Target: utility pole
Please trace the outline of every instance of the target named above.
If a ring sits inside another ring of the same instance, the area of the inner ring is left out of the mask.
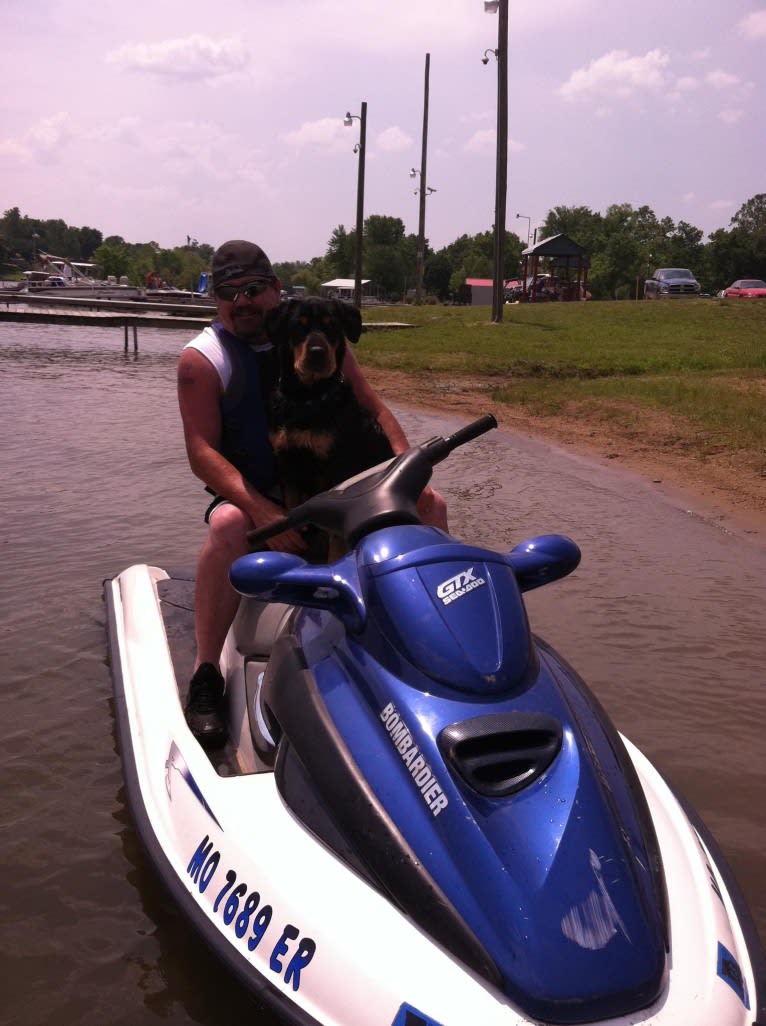
[[[493,301],[492,318],[493,323],[501,323],[503,319],[504,301],[504,265],[506,220],[508,133],[508,93],[507,84],[508,30],[508,0],[499,0],[498,9],[498,32],[497,61],[498,78],[497,97],[497,133],[495,220]]]
[[[354,118],[360,121],[360,134],[359,143],[355,145],[354,152],[358,154],[358,173],[356,223],[355,252],[355,273],[354,304],[361,309],[362,285],[362,256],[363,250],[364,196],[367,102],[362,102],[360,115],[353,115],[348,111],[344,119],[344,127],[352,127]]]
[[[355,248],[355,273],[354,304],[357,308],[361,308],[362,289],[362,264],[364,212],[364,189],[365,167],[367,101],[361,103],[360,128],[360,136],[358,160],[358,177]]]
[[[428,124],[429,94],[430,54],[426,53],[425,60],[424,96],[422,143],[420,175],[419,204],[419,223],[416,265],[416,304],[421,304],[423,297],[425,246],[425,218],[427,191],[427,181],[426,177],[427,165],[427,146]]]

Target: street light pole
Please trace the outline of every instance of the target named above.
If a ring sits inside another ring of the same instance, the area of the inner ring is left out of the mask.
[[[356,224],[354,305],[361,309],[362,284],[363,227],[364,223],[364,190],[367,102],[361,102],[361,115],[352,115],[348,111],[343,122],[347,127],[351,126],[354,118],[360,119],[360,138],[358,146],[358,174]]]
[[[430,56],[428,52],[425,57],[424,100],[422,142],[420,177],[419,216],[419,224],[416,263],[416,304],[421,304],[423,297],[425,233],[425,216],[427,191],[426,182],[427,150],[429,91]]]
[[[516,213],[516,219],[526,219],[528,223],[527,240],[527,248],[529,248],[530,241],[531,227],[531,216],[523,215],[519,213]]]
[[[504,273],[507,172],[508,95],[507,82],[508,0],[485,0],[484,7],[486,13],[498,13],[498,43],[496,53],[498,73],[497,98],[497,132],[495,218],[492,321],[497,324],[503,321],[504,297]]]

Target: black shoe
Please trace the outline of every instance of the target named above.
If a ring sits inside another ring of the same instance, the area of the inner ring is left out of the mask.
[[[223,713],[224,680],[218,669],[210,663],[202,663],[190,680],[189,692],[185,708],[185,718],[190,729],[199,742],[206,748],[217,748],[223,746],[226,740],[226,730]]]

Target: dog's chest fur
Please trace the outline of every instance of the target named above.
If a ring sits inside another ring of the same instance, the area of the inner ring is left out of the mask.
[[[298,393],[286,395],[278,385],[272,397],[270,438],[277,462],[278,478],[291,493],[291,501],[299,501],[332,487],[393,455],[390,444],[376,419],[357,402],[349,381],[338,375],[320,387],[302,396]]]

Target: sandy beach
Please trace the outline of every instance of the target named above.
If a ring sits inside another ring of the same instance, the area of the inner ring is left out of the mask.
[[[690,427],[661,412],[612,405],[607,413],[603,407],[580,404],[573,410],[539,416],[492,401],[492,392],[497,386],[497,379],[429,374],[416,375],[365,368],[366,377],[387,402],[454,413],[469,418],[491,411],[503,428],[565,448],[570,448],[599,461],[609,461],[656,484],[666,492],[683,495],[708,510],[713,518],[731,520],[745,530],[766,536],[766,453],[751,451],[716,451],[714,447],[702,447]]]

